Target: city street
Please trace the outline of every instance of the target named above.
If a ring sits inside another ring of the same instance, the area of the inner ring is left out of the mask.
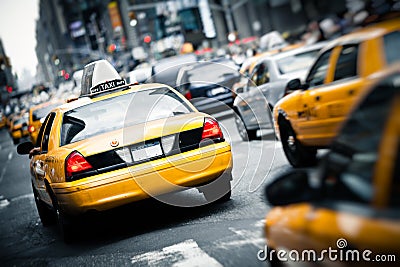
[[[269,265],[257,259],[257,254],[265,245],[265,239],[263,234],[264,218],[270,208],[266,202],[264,194],[264,187],[268,180],[283,172],[291,169],[283,153],[280,142],[274,141],[272,134],[263,136],[263,140],[248,142],[241,141],[232,117],[221,121],[225,136],[231,141],[234,165],[233,191],[231,200],[221,204],[213,204],[191,208],[174,207],[156,201],[150,200],[101,213],[83,217],[79,225],[76,238],[69,244],[65,244],[61,239],[55,226],[44,228],[40,222],[35,205],[30,184],[29,163],[28,157],[18,155],[6,130],[2,129],[0,133],[1,146],[0,163],[0,258],[3,266],[23,265],[38,266],[80,266],[84,265],[101,266],[184,266],[200,264],[200,266],[264,266]],[[202,197],[195,188],[185,192],[182,197]]]

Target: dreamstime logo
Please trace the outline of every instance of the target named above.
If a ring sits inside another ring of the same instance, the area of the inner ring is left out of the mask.
[[[289,261],[300,262],[320,262],[326,260],[334,262],[334,261],[347,262],[358,262],[362,261],[369,262],[396,262],[396,255],[392,254],[386,255],[374,255],[372,251],[367,249],[362,251],[354,249],[349,249],[347,240],[343,238],[339,238],[336,242],[336,248],[329,247],[319,252],[315,250],[309,249],[300,251],[294,250],[284,250],[282,249],[278,250],[270,249],[267,245],[262,249],[258,251],[257,256],[258,260],[263,261],[272,261],[276,259],[283,262]]]
[[[211,147],[219,145],[211,144],[209,149],[203,140],[200,144],[199,156],[189,158],[187,153],[175,153],[175,157],[166,157],[165,161],[170,168],[174,168],[174,177],[170,177],[166,171],[159,172],[155,171],[152,179],[142,179],[138,176],[134,165],[129,169],[137,185],[148,195],[160,201],[173,206],[193,207],[207,204],[225,195],[226,184],[224,180],[231,180],[231,188],[235,188],[244,176],[249,183],[247,190],[251,193],[259,189],[269,174],[275,160],[276,142],[275,137],[270,141],[274,143],[272,147],[272,153],[267,153],[262,145],[253,146],[249,141],[246,146],[241,146],[240,156],[232,151],[233,157],[231,161],[236,157],[240,158],[240,164],[234,164],[234,166],[240,165],[240,169],[236,167],[233,180],[230,167],[215,180],[196,188],[201,192],[209,191],[220,191],[217,197],[214,192],[212,198],[181,198],[183,190],[194,188],[184,186],[174,182],[174,180],[184,179],[187,174],[194,177],[202,173],[206,174],[210,172],[209,166],[220,164],[221,160]],[[185,104],[181,102],[181,106],[176,106],[165,104],[163,95],[159,93],[159,99],[151,106],[139,111],[137,107],[143,107],[143,99],[134,95],[126,110],[124,129],[130,129],[123,132],[124,144],[130,144],[134,134],[136,140],[145,139],[149,132],[154,137],[160,138],[163,149],[170,138],[169,146],[174,146],[179,139],[174,141],[170,129],[175,120],[173,116],[164,115],[160,127],[156,128],[153,122],[160,114],[160,106],[164,113],[182,114]],[[141,132],[132,132],[128,124],[136,116],[137,112],[147,112],[147,119]],[[233,125],[227,126],[225,121],[219,122],[225,139],[230,144],[234,133],[237,137],[237,129],[233,119]],[[247,112],[252,113],[259,125],[260,119],[253,107],[238,95],[238,99],[247,105]],[[232,73],[232,67],[220,63],[206,62],[192,63],[194,64],[213,64],[218,67],[231,69],[228,73]],[[194,81],[199,84],[215,84],[215,80],[208,81],[205,74],[201,79]],[[254,91],[259,91],[259,100],[264,99],[265,108],[268,109],[268,103],[261,91],[255,85]],[[213,105],[217,102],[227,110],[231,110],[235,114],[233,108],[214,98]],[[195,170],[191,167],[195,158],[203,158],[197,164]],[[189,121],[182,123],[195,125],[192,120],[199,120],[187,117]],[[203,99],[192,99],[191,102],[205,102],[208,98]],[[167,69],[155,75],[166,75]],[[262,116],[268,117],[268,112],[263,112]],[[219,89],[224,88],[223,84],[218,84]],[[157,80],[155,76],[148,80]],[[143,153],[153,152],[147,149]],[[169,192],[177,192],[172,194],[165,194]],[[264,173],[259,173],[260,168]],[[175,65],[169,68],[176,68]],[[175,87],[179,89],[179,84]],[[127,149],[128,157],[130,153]],[[149,166],[153,164],[150,161]],[[260,139],[264,140],[261,135]]]

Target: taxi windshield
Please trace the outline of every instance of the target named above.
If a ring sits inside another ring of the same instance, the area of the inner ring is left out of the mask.
[[[172,91],[167,88],[155,88],[126,94],[106,99],[73,109],[64,114],[61,132],[61,146],[79,141],[104,133],[145,122],[189,113],[194,111],[181,98]]]

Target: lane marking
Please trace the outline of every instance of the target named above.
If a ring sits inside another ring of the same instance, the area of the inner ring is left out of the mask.
[[[11,159],[12,159],[13,155],[13,151],[10,151],[8,155],[8,158],[4,165],[4,169],[3,167],[1,174],[0,175],[0,183],[1,183],[4,177],[7,167],[8,164]]]
[[[175,267],[198,266],[223,267],[223,265],[203,251],[194,240],[190,239],[177,244],[163,248],[161,251],[156,251],[148,252],[143,254],[137,255],[131,258],[131,262],[133,265],[148,266],[171,266]]]
[[[229,227],[228,229],[234,233],[234,234],[240,238],[239,240],[235,240],[219,242],[216,243],[217,247],[221,249],[225,249],[228,250],[233,248],[231,247],[239,247],[248,245],[252,245],[258,248],[262,248],[265,244],[265,240],[261,233],[257,231],[251,230],[239,230],[233,227]],[[261,229],[260,226],[264,224],[264,220],[259,220],[253,224],[257,229]]]
[[[0,195],[0,209],[1,209],[9,205],[11,203],[6,199],[3,197],[5,196]]]
[[[33,193],[30,193],[16,197],[10,199],[10,201],[17,201],[22,199],[31,198],[33,199],[34,196]]]

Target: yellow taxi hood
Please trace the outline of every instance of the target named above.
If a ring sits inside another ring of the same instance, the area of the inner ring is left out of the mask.
[[[203,113],[195,112],[187,114],[152,121],[127,127],[117,130],[94,136],[90,138],[76,142],[63,146],[66,149],[76,150],[85,156],[91,155],[137,143],[147,140],[151,140],[156,138],[194,129],[203,127],[204,122],[204,118],[209,116]]]

